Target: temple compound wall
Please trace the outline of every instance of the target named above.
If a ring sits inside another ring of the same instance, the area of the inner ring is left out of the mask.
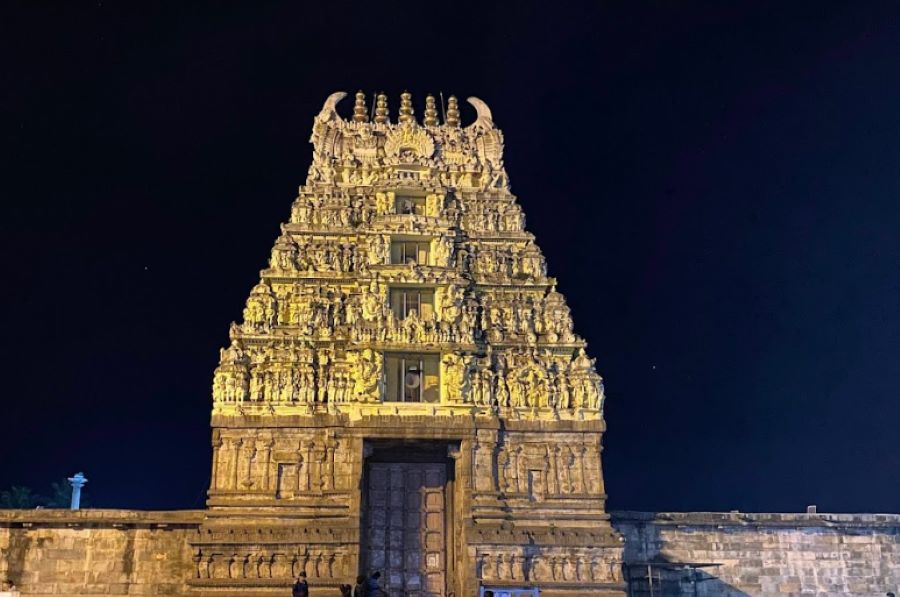
[[[900,515],[695,513],[656,513],[612,512],[612,525],[626,538],[623,576],[627,576],[631,597],[650,595],[647,573],[649,563],[654,581],[653,594],[658,597],[691,596],[703,597],[862,596],[881,596],[900,587]],[[206,511],[152,512],[90,509],[72,512],[67,510],[0,510],[0,595],[9,581],[24,595],[102,595],[111,596],[192,595],[191,583],[197,576],[197,562],[190,545],[200,540],[200,526]],[[270,580],[274,589],[287,595],[288,578]],[[314,581],[315,594],[337,596],[336,587],[322,587]]]
[[[740,596],[769,597],[812,595],[818,597],[883,596],[889,591],[900,593],[900,515],[888,514],[649,513],[621,512],[612,514],[613,525],[625,538],[625,574],[629,579],[630,595],[650,595],[648,569],[653,577],[654,596],[736,597]]]
[[[184,595],[192,565],[189,537],[196,534],[204,511],[149,512],[139,511],[90,509],[77,511],[45,509],[41,510],[0,510],[0,595],[13,584],[22,595],[98,595],[119,596]]]

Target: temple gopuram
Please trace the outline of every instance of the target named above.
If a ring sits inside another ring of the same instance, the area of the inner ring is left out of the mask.
[[[392,596],[476,595],[480,587],[538,587],[546,597],[624,595],[621,538],[608,523],[600,455],[603,430],[603,387],[583,339],[575,334],[570,313],[510,187],[503,163],[503,136],[484,101],[471,97],[478,119],[463,127],[456,97],[449,97],[440,117],[434,96],[426,97],[421,121],[416,117],[410,93],[403,93],[395,119],[384,94],[376,96],[370,112],[364,93],[357,93],[351,119],[340,118],[335,107],[346,93],[331,94],[312,126],[313,161],[257,284],[251,289],[241,323],[233,323],[213,381],[212,435],[213,457],[207,516],[192,547],[197,571],[189,585],[200,594],[218,595],[250,589],[273,596],[302,571],[314,587],[328,592],[361,574],[382,571],[382,587]]]

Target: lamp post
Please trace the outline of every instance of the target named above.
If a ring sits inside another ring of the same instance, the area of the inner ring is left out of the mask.
[[[76,510],[80,509],[80,503],[81,489],[88,481],[84,476],[82,472],[79,472],[72,477],[67,479],[71,486],[72,490],[70,509],[72,510]]]

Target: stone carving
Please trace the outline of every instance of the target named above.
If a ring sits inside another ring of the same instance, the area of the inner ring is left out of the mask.
[[[423,129],[409,123],[405,123],[388,134],[384,144],[384,152],[388,156],[403,158],[410,152],[412,156],[422,158],[430,158],[434,152],[434,143],[429,133]]]
[[[480,579],[489,582],[508,582],[512,586],[517,583],[551,582],[565,584],[611,583],[621,581],[620,567],[610,563],[608,554],[598,549],[580,549],[574,552],[555,549],[530,553],[523,549],[511,552],[507,546],[498,546],[487,552],[483,547],[477,557],[477,574]]]
[[[304,572],[310,578],[325,582],[346,577],[348,556],[344,550],[335,550],[332,546],[295,547],[289,551],[275,552],[264,549],[257,549],[241,551],[231,551],[227,545],[199,549],[193,558],[196,579],[250,581],[257,579],[280,579],[287,582]]]
[[[363,402],[379,402],[380,394],[382,367],[382,355],[368,348],[358,353],[354,352],[348,353],[348,358],[354,367],[354,397]]]
[[[234,492],[273,495],[278,499],[287,500],[306,494],[345,488],[344,478],[337,474],[336,463],[346,458],[347,445],[332,435],[309,436],[281,435],[258,436],[254,439],[243,438],[231,433],[220,435],[214,449],[214,466],[212,487],[215,492],[224,493]]]
[[[577,437],[561,438],[557,441],[541,442],[509,434],[495,452],[496,467],[490,467],[496,471],[496,488],[505,495],[517,494],[534,501],[557,497],[595,494],[600,492],[599,460],[596,454],[600,448]],[[474,466],[483,466],[483,462],[477,462]]]
[[[494,129],[492,114],[486,103],[482,100],[473,96],[466,99],[476,109],[477,115],[477,120],[470,126],[471,128]]]

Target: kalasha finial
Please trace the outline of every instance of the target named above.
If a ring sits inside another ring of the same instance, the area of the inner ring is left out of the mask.
[[[356,122],[366,122],[368,119],[367,110],[365,100],[365,95],[362,91],[358,91],[355,96],[355,101],[352,120]]]
[[[460,125],[458,103],[457,98],[451,95],[448,99],[448,106],[446,116],[446,126],[459,127]]]
[[[429,94],[426,98],[426,105],[424,113],[424,124],[427,126],[436,126],[439,124],[435,101],[435,97]]]
[[[399,123],[414,122],[414,111],[412,105],[411,94],[405,91],[401,95],[401,105],[399,111]]]
[[[384,93],[377,94],[374,122],[380,124],[385,124],[389,122],[389,114],[387,101],[387,97]]]

